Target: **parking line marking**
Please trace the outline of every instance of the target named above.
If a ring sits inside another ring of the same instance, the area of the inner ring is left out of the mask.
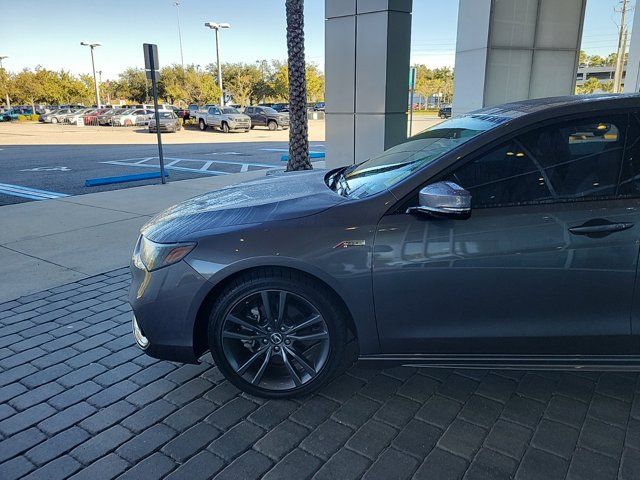
[[[184,171],[194,173],[201,173],[213,175],[226,175],[234,172],[228,172],[208,170],[201,170],[193,168],[183,167],[178,166],[174,165],[170,166],[168,165],[164,168],[168,169]],[[135,163],[130,163],[119,161],[107,161],[102,163],[125,166],[130,166],[148,168],[159,168],[158,165],[143,164]]]
[[[61,193],[48,191],[17,185],[0,183],[0,193],[15,196],[37,200],[62,198],[70,195]]]
[[[207,161],[204,166],[200,168],[200,171],[204,171],[208,170],[208,168],[215,162],[211,161]]]
[[[242,153],[238,152],[230,151],[232,152],[216,152],[206,153],[203,155],[242,155]]]

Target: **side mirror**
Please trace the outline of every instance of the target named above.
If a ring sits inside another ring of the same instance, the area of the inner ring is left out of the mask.
[[[422,213],[437,217],[468,218],[471,212],[471,196],[469,192],[455,183],[448,181],[441,181],[425,186],[419,193],[419,205],[408,209],[407,213]]]

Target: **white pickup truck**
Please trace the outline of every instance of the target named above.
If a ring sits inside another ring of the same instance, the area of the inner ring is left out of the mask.
[[[225,133],[232,131],[243,131],[247,132],[251,127],[251,121],[250,117],[231,107],[219,107],[216,105],[205,105],[204,107],[195,112],[195,118],[201,131],[205,131],[208,127],[216,128]]]

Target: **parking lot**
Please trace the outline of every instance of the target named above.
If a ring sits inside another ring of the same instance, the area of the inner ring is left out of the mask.
[[[149,134],[146,128],[78,127],[74,125],[62,125],[0,122],[0,205],[126,188],[159,182],[157,179],[90,187],[84,187],[87,179],[127,175],[160,170],[155,134]],[[165,164],[169,173],[169,182],[211,175],[224,175],[260,169],[284,168],[286,164],[280,158],[288,153],[288,130],[270,131],[259,126],[249,132],[225,134],[214,130],[199,131],[195,125],[190,125],[177,133],[163,134]],[[324,153],[324,120],[309,120],[310,152]],[[431,117],[415,119],[413,131],[420,131],[440,120]]]
[[[126,175],[159,170],[158,153],[155,134],[149,134],[146,128],[78,127],[74,125],[56,125],[12,122],[0,124],[0,206],[48,198],[127,188],[159,182],[155,179],[91,187],[84,187],[87,179]],[[247,133],[223,133],[211,130],[202,133],[193,124],[176,133],[163,134],[165,164],[169,172],[169,181],[174,181],[211,175],[223,175],[261,169],[286,167],[281,157],[288,154],[288,130],[270,131],[259,126]],[[310,152],[324,153],[324,120],[309,120]],[[417,117],[414,121],[413,132],[427,128],[441,120],[431,117]]]
[[[6,123],[0,125],[0,205],[50,198],[124,188],[158,182],[158,179],[85,188],[85,179],[118,176],[160,170],[155,136],[142,128],[77,127],[72,125],[57,125]],[[257,128],[247,133],[223,133],[212,131],[201,132],[194,127],[188,127],[179,132],[163,135],[165,163],[172,181],[211,175],[223,175],[259,169],[285,167],[280,157],[288,153],[288,130],[272,131]],[[311,121],[310,151],[324,152],[324,121]]]

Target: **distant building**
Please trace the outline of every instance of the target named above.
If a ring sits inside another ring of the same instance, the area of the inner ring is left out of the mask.
[[[599,80],[601,84],[612,83],[615,75],[615,65],[610,66],[579,66],[577,71],[576,82],[576,86],[582,86],[588,78],[595,78]],[[621,85],[624,86],[624,84],[626,73],[626,67],[625,65]]]

